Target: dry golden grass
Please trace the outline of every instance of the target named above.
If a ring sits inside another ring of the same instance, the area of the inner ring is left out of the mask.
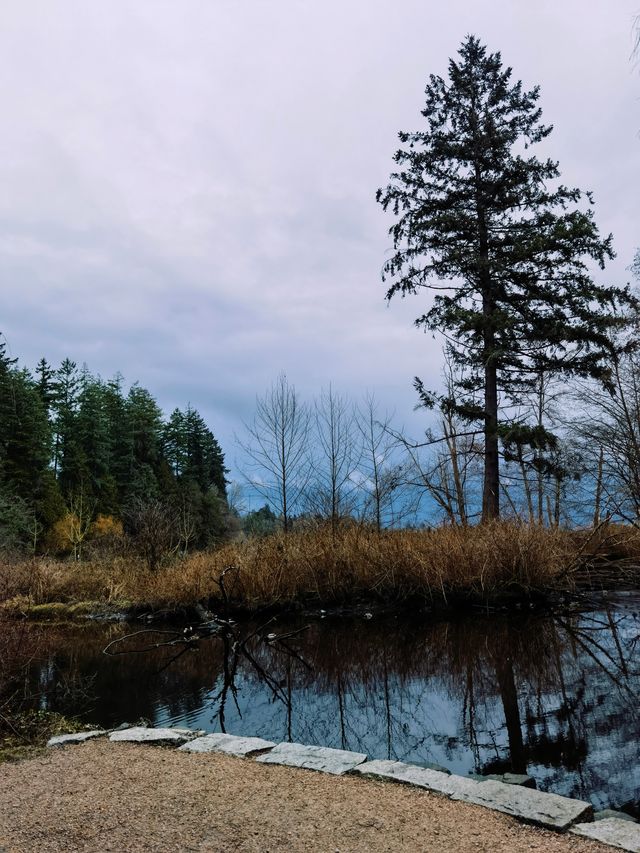
[[[570,531],[506,521],[469,528],[445,527],[429,530],[394,530],[381,533],[356,525],[341,529],[334,535],[329,527],[230,543],[219,550],[176,559],[152,573],[142,562],[129,558],[77,563],[40,559],[14,564],[0,564],[0,600],[14,599],[25,607],[56,602],[127,603],[172,608],[206,601],[213,605],[222,598],[218,580],[225,567],[236,567],[226,575],[226,587],[233,605],[254,610],[265,606],[284,607],[299,603],[331,604],[366,598],[392,603],[418,599],[443,602],[463,596],[486,600],[505,595],[572,587],[588,566],[593,566],[604,554],[636,563],[640,555],[640,533],[633,528],[609,525],[594,531]]]

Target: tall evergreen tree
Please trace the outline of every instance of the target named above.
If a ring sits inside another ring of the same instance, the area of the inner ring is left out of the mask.
[[[181,529],[180,538],[185,551],[190,541],[199,546],[204,546],[220,538],[223,532],[226,507],[226,487],[224,457],[217,441],[199,413],[189,405],[184,412],[175,408],[163,430],[163,456],[174,479],[172,502],[175,506]]]
[[[3,469],[6,480],[11,483],[16,493],[29,502],[34,500],[42,474],[48,467],[51,448],[51,435],[45,412],[36,387],[27,370],[13,370],[12,382],[13,409],[11,421],[5,434],[6,440]]]
[[[590,376],[606,383],[610,374],[611,328],[623,323],[616,309],[634,303],[628,291],[597,285],[590,276],[590,261],[602,267],[613,255],[610,236],[601,239],[590,208],[583,212],[578,205],[583,196],[592,204],[592,195],[559,184],[558,163],[528,155],[527,150],[547,138],[553,129],[540,123],[539,87],[524,92],[521,82],[511,82],[511,68],[504,68],[500,53],[491,53],[472,35],[462,43],[457,60],[450,60],[447,80],[432,74],[426,87],[425,130],[398,135],[404,147],[394,155],[398,168],[387,187],[378,191],[377,200],[397,218],[390,231],[396,251],[384,266],[383,279],[391,279],[386,299],[427,288],[436,292],[430,308],[416,320],[416,326],[441,331],[454,343],[455,360],[466,370],[456,405],[460,415],[483,425],[485,462],[483,496],[483,520],[499,517],[499,437],[506,415],[504,406],[517,401],[524,390],[530,390],[538,373]],[[473,397],[480,391],[480,406]]]
[[[111,448],[110,423],[106,409],[106,389],[102,381],[84,372],[82,378],[82,385],[78,401],[79,405],[76,422],[76,439],[84,460],[84,471],[86,475],[84,486],[85,494],[95,500],[96,512],[108,515],[118,514],[118,502],[116,482],[110,470],[111,460],[110,452]]]
[[[128,420],[133,451],[131,477],[125,501],[128,504],[132,498],[150,497],[155,498],[159,496],[158,476],[162,467],[161,440],[163,427],[162,413],[157,403],[148,390],[135,384],[130,388],[127,398]]]
[[[59,482],[61,491],[66,494],[74,490],[83,478],[84,460],[77,440],[76,423],[80,385],[81,381],[75,361],[65,358],[56,373],[54,411],[54,440],[53,463],[54,473]]]
[[[35,372],[38,392],[48,416],[53,408],[56,398],[56,372],[43,356],[37,364]]]
[[[177,479],[188,479],[196,482],[203,493],[214,486],[222,497],[226,495],[226,488],[224,456],[217,441],[200,414],[189,405],[185,411],[174,410],[163,430],[163,453]]]
[[[116,514],[120,515],[121,508],[126,503],[130,487],[134,460],[133,452],[134,440],[129,405],[123,391],[123,376],[118,374],[103,387],[104,400],[104,410],[108,425],[109,447],[109,474],[113,479],[117,493],[119,508]]]
[[[7,547],[36,546],[39,535],[45,525],[53,523],[61,513],[61,499],[49,467],[51,452],[51,429],[38,387],[27,371],[16,367],[16,359],[10,359],[6,354],[4,345],[0,344],[0,502],[4,508],[0,514],[0,541]]]
[[[187,445],[187,461],[185,474],[196,482],[204,493],[214,487],[221,496],[226,496],[226,487],[224,459],[220,446],[200,414],[189,405],[185,414],[185,418]]]
[[[6,343],[0,340],[0,465],[4,459],[11,429],[11,425],[15,416],[15,398],[13,369],[18,359],[8,357],[6,350]]]
[[[185,416],[177,407],[172,412],[162,431],[162,453],[172,472],[175,477],[180,476],[185,469],[187,462],[187,428]]]

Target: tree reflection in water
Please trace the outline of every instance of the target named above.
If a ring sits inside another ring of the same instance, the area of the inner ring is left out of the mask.
[[[639,596],[629,594],[601,601],[585,612],[538,615],[437,618],[327,619],[313,622],[307,630],[288,639],[289,651],[265,637],[269,631],[281,637],[299,629],[301,624],[283,619],[270,626],[241,625],[242,643],[231,635],[195,642],[168,666],[176,650],[160,647],[144,655],[102,656],[101,649],[127,631],[120,626],[78,629],[57,636],[44,660],[34,665],[32,675],[53,708],[59,701],[53,688],[61,677],[93,675],[97,701],[83,712],[89,721],[109,725],[144,717],[157,724],[171,723],[359,750],[375,757],[445,765],[455,772],[529,772],[541,788],[591,800],[597,807],[612,806],[638,814],[640,799],[638,692],[640,679],[637,656]]]

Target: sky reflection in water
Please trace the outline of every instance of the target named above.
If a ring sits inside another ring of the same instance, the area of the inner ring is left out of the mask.
[[[175,648],[109,658],[101,653],[107,642],[132,629],[117,625],[73,629],[51,636],[51,651],[34,667],[32,676],[46,706],[68,712],[82,711],[86,720],[110,726],[144,717],[156,724],[172,724],[357,750],[376,758],[391,758],[416,763],[440,763],[456,773],[527,772],[536,778],[539,788],[640,814],[639,708],[640,670],[636,649],[640,632],[640,595],[621,594],[596,603],[590,612],[549,615],[480,616],[443,619],[394,617],[313,619],[308,629],[287,642],[297,657],[254,638],[238,656],[218,638],[208,639],[170,664]],[[280,620],[263,631],[281,633],[307,623]]]

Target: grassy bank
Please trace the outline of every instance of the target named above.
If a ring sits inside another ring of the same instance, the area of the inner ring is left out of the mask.
[[[157,609],[187,607],[201,601],[215,608],[221,605],[225,591],[233,607],[254,611],[266,607],[289,607],[299,605],[334,605],[367,599],[386,603],[421,602],[443,604],[464,598],[483,601],[562,590],[571,590],[592,580],[606,586],[638,582],[635,568],[640,562],[640,533],[631,527],[605,525],[595,531],[571,531],[510,522],[503,522],[468,528],[443,527],[431,530],[397,530],[381,533],[355,525],[333,533],[329,527],[232,543],[218,550],[174,559],[152,573],[142,562],[130,558],[78,563],[43,559],[0,564],[0,598],[7,612],[31,611],[50,618],[87,614],[96,608],[147,607]],[[219,579],[227,568],[234,567],[224,575],[224,590]]]
[[[74,719],[69,718],[57,713],[39,710],[15,712],[5,708],[5,713],[0,714],[0,764],[7,761],[15,761],[36,757],[44,752],[48,739],[56,735],[77,731],[82,731],[88,727]]]

